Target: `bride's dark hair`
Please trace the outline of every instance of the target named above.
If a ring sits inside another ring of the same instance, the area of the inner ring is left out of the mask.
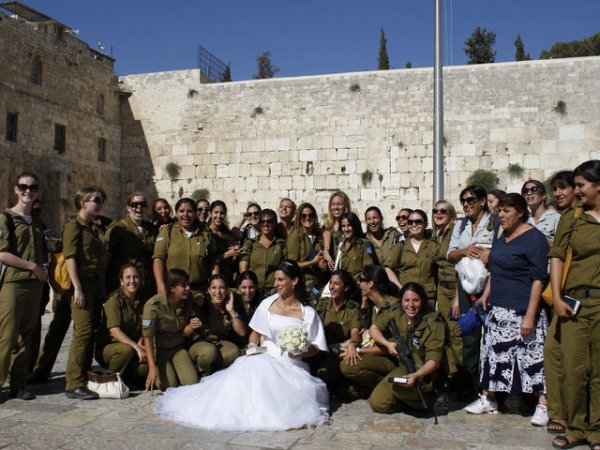
[[[302,304],[307,304],[306,291],[304,277],[304,275],[297,262],[293,260],[289,259],[283,259],[277,269],[283,272],[289,277],[293,279],[295,278],[299,279],[294,288],[294,294],[299,300]]]

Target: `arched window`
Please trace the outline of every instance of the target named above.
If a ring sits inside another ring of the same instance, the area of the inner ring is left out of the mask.
[[[96,108],[97,112],[99,115],[103,115],[104,111],[105,102],[105,98],[103,94],[99,94],[97,98],[97,104]]]
[[[32,60],[31,69],[31,79],[33,83],[40,85],[42,84],[43,74],[43,70],[42,61],[40,56],[36,55]]]

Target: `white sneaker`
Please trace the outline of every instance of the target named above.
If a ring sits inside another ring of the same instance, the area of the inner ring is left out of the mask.
[[[543,427],[547,425],[549,421],[549,418],[547,412],[547,406],[540,403],[538,403],[536,407],[535,411],[530,421],[531,425]]]
[[[473,402],[464,408],[465,411],[472,414],[480,414],[489,413],[494,414],[498,412],[498,406],[496,401],[488,397],[484,394],[480,394],[478,399]]]

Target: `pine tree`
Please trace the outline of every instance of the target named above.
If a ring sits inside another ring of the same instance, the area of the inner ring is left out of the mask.
[[[390,68],[389,59],[387,51],[387,39],[386,39],[383,27],[380,27],[380,40],[378,60],[378,70],[389,70]]]
[[[223,82],[232,82],[231,73],[230,63],[228,63],[224,70],[220,81]]]
[[[464,43],[465,45],[464,49],[465,53],[469,58],[468,64],[476,64],[493,63],[495,60],[496,52],[493,48],[493,44],[495,43],[496,33],[480,27],[478,26],[471,35]]]
[[[529,54],[525,54],[524,45],[519,33],[517,36],[514,42],[515,48],[515,61],[526,61],[531,59],[530,55]]]
[[[274,66],[271,61],[271,55],[270,51],[266,51],[257,57],[257,61],[258,71],[253,77],[255,79],[269,79],[274,77],[276,73],[277,73],[281,70]]]

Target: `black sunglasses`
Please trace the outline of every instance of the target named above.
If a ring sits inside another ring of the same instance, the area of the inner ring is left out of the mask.
[[[525,187],[523,188],[521,192],[522,195],[526,195],[529,193],[537,194],[541,193],[541,189],[537,186],[534,186],[529,188]]]
[[[28,190],[31,192],[38,192],[39,188],[39,185],[35,184],[30,185],[21,183],[17,183],[16,186],[19,191],[24,192]]]
[[[449,213],[449,211],[448,210],[443,208],[437,209],[433,208],[435,209],[432,209],[432,213],[435,214],[441,214],[445,215]]]
[[[397,221],[402,219],[403,220],[409,219],[407,218],[410,216],[406,215],[400,215],[396,216],[396,218]]]
[[[210,210],[210,208],[208,207],[198,207],[197,210],[197,212],[201,213],[205,212],[209,212]]]
[[[258,221],[260,222],[258,223],[263,224],[274,224],[276,221],[272,219],[262,219]]]
[[[421,219],[416,219],[414,220],[410,219],[407,221],[408,225],[413,225],[422,226],[425,222]]]
[[[140,202],[132,202],[130,203],[130,207],[134,209],[140,207],[145,208],[149,205],[146,204],[148,203],[144,201]]]
[[[466,204],[471,205],[475,204],[478,200],[478,198],[476,197],[468,197],[460,199],[461,204]]]

